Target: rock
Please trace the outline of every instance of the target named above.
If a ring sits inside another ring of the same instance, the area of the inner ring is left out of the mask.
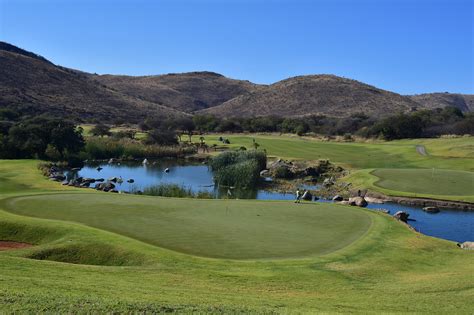
[[[67,186],[69,183],[69,181],[64,181],[61,183],[63,186]]]
[[[64,181],[66,178],[67,177],[63,174],[57,173],[52,173],[49,177],[50,180],[59,181]]]
[[[116,163],[117,161],[118,160],[114,158],[110,158],[112,159],[109,159],[108,164]]]
[[[378,198],[365,196],[366,197],[364,197],[367,202],[370,203],[380,204],[384,204],[384,200]]]
[[[430,213],[436,213],[440,212],[439,208],[432,206],[427,206],[429,207],[425,207],[424,206],[423,211]]]
[[[109,192],[114,193],[118,193],[118,191],[114,189],[110,189],[112,190],[109,190]]]
[[[319,176],[319,173],[317,169],[313,167],[307,167],[304,171],[304,175],[307,176],[317,176],[315,177]]]
[[[103,182],[104,180],[104,178],[98,178],[100,179],[95,179],[96,182]]]
[[[95,183],[96,180],[93,178],[83,178],[82,181],[82,183],[87,183],[92,184],[90,183]]]
[[[169,168],[165,168],[164,172],[167,173],[171,172],[170,171]]]
[[[407,212],[403,211],[399,211],[394,214],[394,216],[395,218],[403,222],[407,223],[409,215]]]
[[[334,185],[334,181],[330,178],[325,178],[322,185],[325,187],[331,186]]]
[[[134,179],[130,179],[126,181],[129,183],[134,183]]]
[[[467,242],[459,243],[456,245],[460,247],[460,248],[470,250],[474,250],[474,242],[469,241],[465,241]]]
[[[315,196],[313,196],[313,201],[315,201],[319,200],[319,197]]]
[[[103,168],[99,166],[99,167],[96,168],[96,170],[100,172]]]
[[[112,177],[108,178],[108,181],[111,182],[117,182],[118,180],[118,178],[116,177]]]
[[[111,190],[115,188],[115,185],[111,182],[107,182],[105,183],[100,183],[95,185],[95,189],[97,190],[106,191],[106,192]]]
[[[74,167],[76,168],[72,168],[71,171],[78,171],[82,169],[79,167]]]
[[[305,191],[302,196],[302,199],[307,201],[311,201],[313,197],[314,196],[310,193],[312,192],[306,191]]]
[[[266,170],[262,170],[260,173],[260,176],[265,177],[269,175],[270,171],[268,169],[264,169]]]
[[[357,206],[362,207],[366,207],[368,204],[364,197],[353,197],[348,200],[351,202],[352,202]]]
[[[356,206],[354,205],[356,204],[352,201],[346,200],[342,200],[344,201],[340,201],[339,204],[344,205]]]
[[[147,159],[145,158],[142,162],[143,165],[148,165],[149,163]]]
[[[339,195],[337,195],[333,197],[332,200],[335,201],[343,201],[343,197]]]
[[[89,182],[82,182],[79,186],[82,188],[89,188],[90,184]]]

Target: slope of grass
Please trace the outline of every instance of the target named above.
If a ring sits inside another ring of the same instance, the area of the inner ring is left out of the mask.
[[[364,169],[355,171],[342,180],[353,183],[353,188],[366,188],[380,192],[386,195],[396,196],[423,198],[469,202],[474,202],[474,191],[473,172],[468,172],[434,169]]]
[[[266,150],[269,155],[283,158],[308,160],[327,159],[353,170],[352,174],[343,180],[353,183],[354,187],[367,188],[390,195],[401,196],[411,196],[441,199],[467,201],[474,201],[474,189],[470,180],[474,171],[474,137],[430,139],[418,139],[391,141],[353,142],[328,142],[305,137],[264,135],[230,135],[225,137],[231,141],[230,148],[237,148],[244,146],[251,148],[254,138],[261,148]],[[428,155],[424,156],[416,152],[416,145],[425,145]],[[383,173],[383,182],[375,183],[379,178],[369,173],[375,169]],[[431,181],[431,173],[433,169],[444,175],[436,181]],[[218,136],[208,135],[206,141],[216,143]],[[407,171],[406,169],[416,169],[420,171]],[[441,172],[441,170],[452,170],[453,172]],[[459,174],[465,174],[461,178],[457,178]],[[391,169],[384,173],[383,169]],[[459,173],[454,171],[469,171]]]
[[[162,247],[190,254],[210,257],[240,259],[298,257],[326,253],[342,248],[355,241],[365,233],[372,222],[366,212],[351,208],[326,204],[297,204],[286,202],[261,202],[238,200],[204,200],[159,198],[122,195],[55,194],[15,198],[3,203],[3,208],[14,213],[29,216],[77,222],[135,238]]]
[[[359,169],[374,168],[435,168],[474,171],[474,157],[466,152],[466,147],[474,142],[474,137],[466,137],[455,139],[420,139],[412,140],[365,142],[332,142],[317,140],[305,137],[266,135],[225,135],[232,142],[228,147],[235,148],[244,147],[252,148],[254,138],[259,145],[261,149],[265,149],[269,155],[286,158],[308,160],[327,159],[351,168]],[[416,152],[416,144],[426,144],[428,153],[438,146],[443,146],[443,150],[436,151],[437,155],[422,156]],[[222,145],[217,141],[218,135],[209,135],[205,137],[207,143]]]
[[[296,259],[236,260],[204,258],[172,251],[97,227],[91,227],[95,217],[87,218],[89,226],[79,223],[62,221],[66,218],[35,218],[4,212],[5,198],[21,195],[22,191],[12,192],[15,187],[28,187],[24,194],[44,194],[29,198],[37,198],[36,208],[48,212],[41,198],[61,199],[65,208],[75,208],[78,201],[92,199],[102,204],[94,214],[102,225],[100,210],[110,214],[131,213],[139,217],[141,210],[133,204],[150,202],[158,210],[163,204],[164,198],[111,195],[105,193],[71,194],[72,190],[43,179],[31,161],[0,161],[1,173],[10,170],[19,176],[0,176],[0,187],[8,187],[8,195],[0,189],[0,199],[4,200],[0,206],[0,238],[33,243],[34,247],[0,253],[0,312],[74,312],[176,312],[251,313],[312,313],[316,312],[345,313],[364,313],[399,312],[471,314],[473,308],[474,252],[459,249],[454,243],[421,235],[385,215],[365,210],[328,205],[328,211],[358,211],[371,218],[372,224],[369,230],[356,241],[345,247],[327,254]],[[290,226],[301,216],[312,217],[311,205],[296,207],[289,202],[287,211],[283,206],[275,213],[289,213],[286,218]],[[214,201],[200,201],[201,205],[185,199],[183,204],[175,204],[174,209],[186,218],[186,214],[195,209],[202,214],[207,207],[213,212]],[[52,248],[67,248],[64,260],[72,263],[32,259]],[[245,211],[275,206],[273,202],[249,201]],[[221,211],[241,212],[239,202],[235,201]],[[106,261],[93,259],[96,252],[112,252]],[[128,226],[129,216],[115,221],[115,225]],[[83,249],[79,255],[87,259],[74,260],[77,246]],[[225,223],[222,217],[217,217],[216,228]],[[220,239],[208,239],[209,244],[218,243]],[[143,219],[144,224],[149,220],[150,210]],[[23,179],[35,179],[34,183],[21,181]],[[66,217],[68,210],[61,211],[57,212]],[[54,186],[69,192],[54,191]],[[29,211],[35,211],[33,202]],[[344,235],[335,235],[336,240]],[[271,209],[264,212],[271,215]],[[299,232],[292,229],[291,234]]]

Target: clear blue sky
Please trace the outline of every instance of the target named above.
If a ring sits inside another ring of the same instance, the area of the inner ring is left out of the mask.
[[[223,0],[151,1],[0,0],[0,39],[37,53],[57,64],[90,72],[137,75],[206,70],[218,72],[233,78],[244,79],[259,83],[271,83],[294,75],[328,73],[353,78],[386,89],[405,94],[440,91],[474,93],[473,38],[474,0],[353,0],[301,1],[255,0],[227,1]]]

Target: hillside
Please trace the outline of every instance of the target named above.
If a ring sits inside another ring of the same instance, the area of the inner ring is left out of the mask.
[[[192,72],[188,73],[159,75],[155,76],[141,76],[135,77],[131,76],[101,75],[93,76],[96,80],[112,89],[133,97],[138,98],[186,112],[191,112],[219,105],[239,95],[247,93],[254,90],[258,86],[248,81],[236,80],[228,78],[216,73],[208,72]]]
[[[428,93],[426,94],[422,94],[410,96],[410,98],[424,107],[429,108],[440,108],[448,106],[459,108],[461,111],[466,112],[474,111],[474,95],[459,94],[447,93]]]
[[[301,116],[311,114],[323,114],[331,116],[348,116],[354,113],[359,112],[379,116],[392,113],[409,111],[418,108],[419,104],[407,97],[380,89],[357,81],[330,75],[311,75],[294,77],[272,84],[255,92],[237,97],[219,106],[201,111],[203,113],[214,114],[220,116],[264,116],[268,115],[287,116]]]
[[[184,115],[182,113],[161,105],[134,98],[113,90],[91,79],[89,75],[73,70],[57,66],[42,57],[2,42],[0,48],[0,107],[6,107],[21,108],[29,114],[47,113],[53,116],[65,117],[85,121],[104,121],[109,122],[119,119],[131,122],[137,122],[143,119],[148,115]]]
[[[151,116],[178,116],[196,113],[203,114],[214,114],[222,117],[239,116],[243,117],[272,115],[281,116],[301,116],[313,114],[322,114],[330,116],[343,117],[357,113],[378,116],[410,111],[415,109],[454,106],[466,112],[474,110],[474,95],[438,93],[404,96],[353,80],[331,75],[319,75],[299,76],[283,80],[270,85],[259,85],[247,81],[231,79],[213,72],[196,72],[148,76],[96,75],[55,65],[43,57],[4,42],[0,42],[0,107],[20,108],[25,113],[33,115],[44,113],[54,116],[66,117],[85,122],[110,122],[121,121],[135,123]]]

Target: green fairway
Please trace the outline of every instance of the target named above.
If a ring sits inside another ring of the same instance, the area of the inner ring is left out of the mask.
[[[5,208],[13,213],[43,218],[72,221],[125,235],[166,248],[195,255],[220,258],[244,259],[259,258],[280,258],[297,257],[327,253],[344,247],[361,237],[369,227],[372,221],[365,211],[328,204],[295,204],[289,201],[264,202],[231,200],[199,200],[107,195],[57,194],[15,198],[6,203]]]
[[[62,186],[44,179],[36,168],[37,161],[0,161],[0,240],[6,240],[31,243],[34,247],[0,252],[0,313],[151,313],[168,312],[221,313],[414,313],[471,314],[473,307],[473,252],[459,249],[454,243],[421,235],[383,214],[344,206],[282,202],[174,199],[101,193]]]
[[[230,148],[252,147],[253,139],[272,156],[293,159],[311,160],[328,159],[351,170],[351,174],[342,180],[352,183],[354,187],[364,189],[366,188],[389,195],[419,197],[474,202],[474,191],[472,181],[474,169],[474,137],[447,138],[433,139],[416,139],[392,141],[348,142],[323,141],[306,137],[265,135],[229,135]],[[216,135],[208,135],[205,141],[218,144]],[[427,155],[421,155],[416,149],[417,144],[425,147]],[[380,178],[375,173],[371,173],[376,168]],[[435,169],[435,178],[431,169]]]
[[[467,137],[452,139],[426,139],[368,142],[348,142],[322,141],[306,137],[263,135],[225,135],[231,141],[229,147],[234,148],[245,147],[252,148],[254,138],[259,145],[261,149],[265,149],[269,155],[285,158],[307,160],[328,159],[332,162],[341,164],[347,167],[358,169],[377,168],[434,168],[474,171],[474,151],[472,147],[474,137]],[[223,145],[217,141],[218,135],[206,135],[206,143]],[[426,146],[429,156],[423,156],[416,152],[417,144]],[[437,153],[432,156],[431,151]]]
[[[437,169],[376,169],[371,173],[380,179],[373,184],[379,187],[396,191],[406,191],[421,194],[446,195],[459,196],[474,196],[474,172],[468,172],[456,171]]]

